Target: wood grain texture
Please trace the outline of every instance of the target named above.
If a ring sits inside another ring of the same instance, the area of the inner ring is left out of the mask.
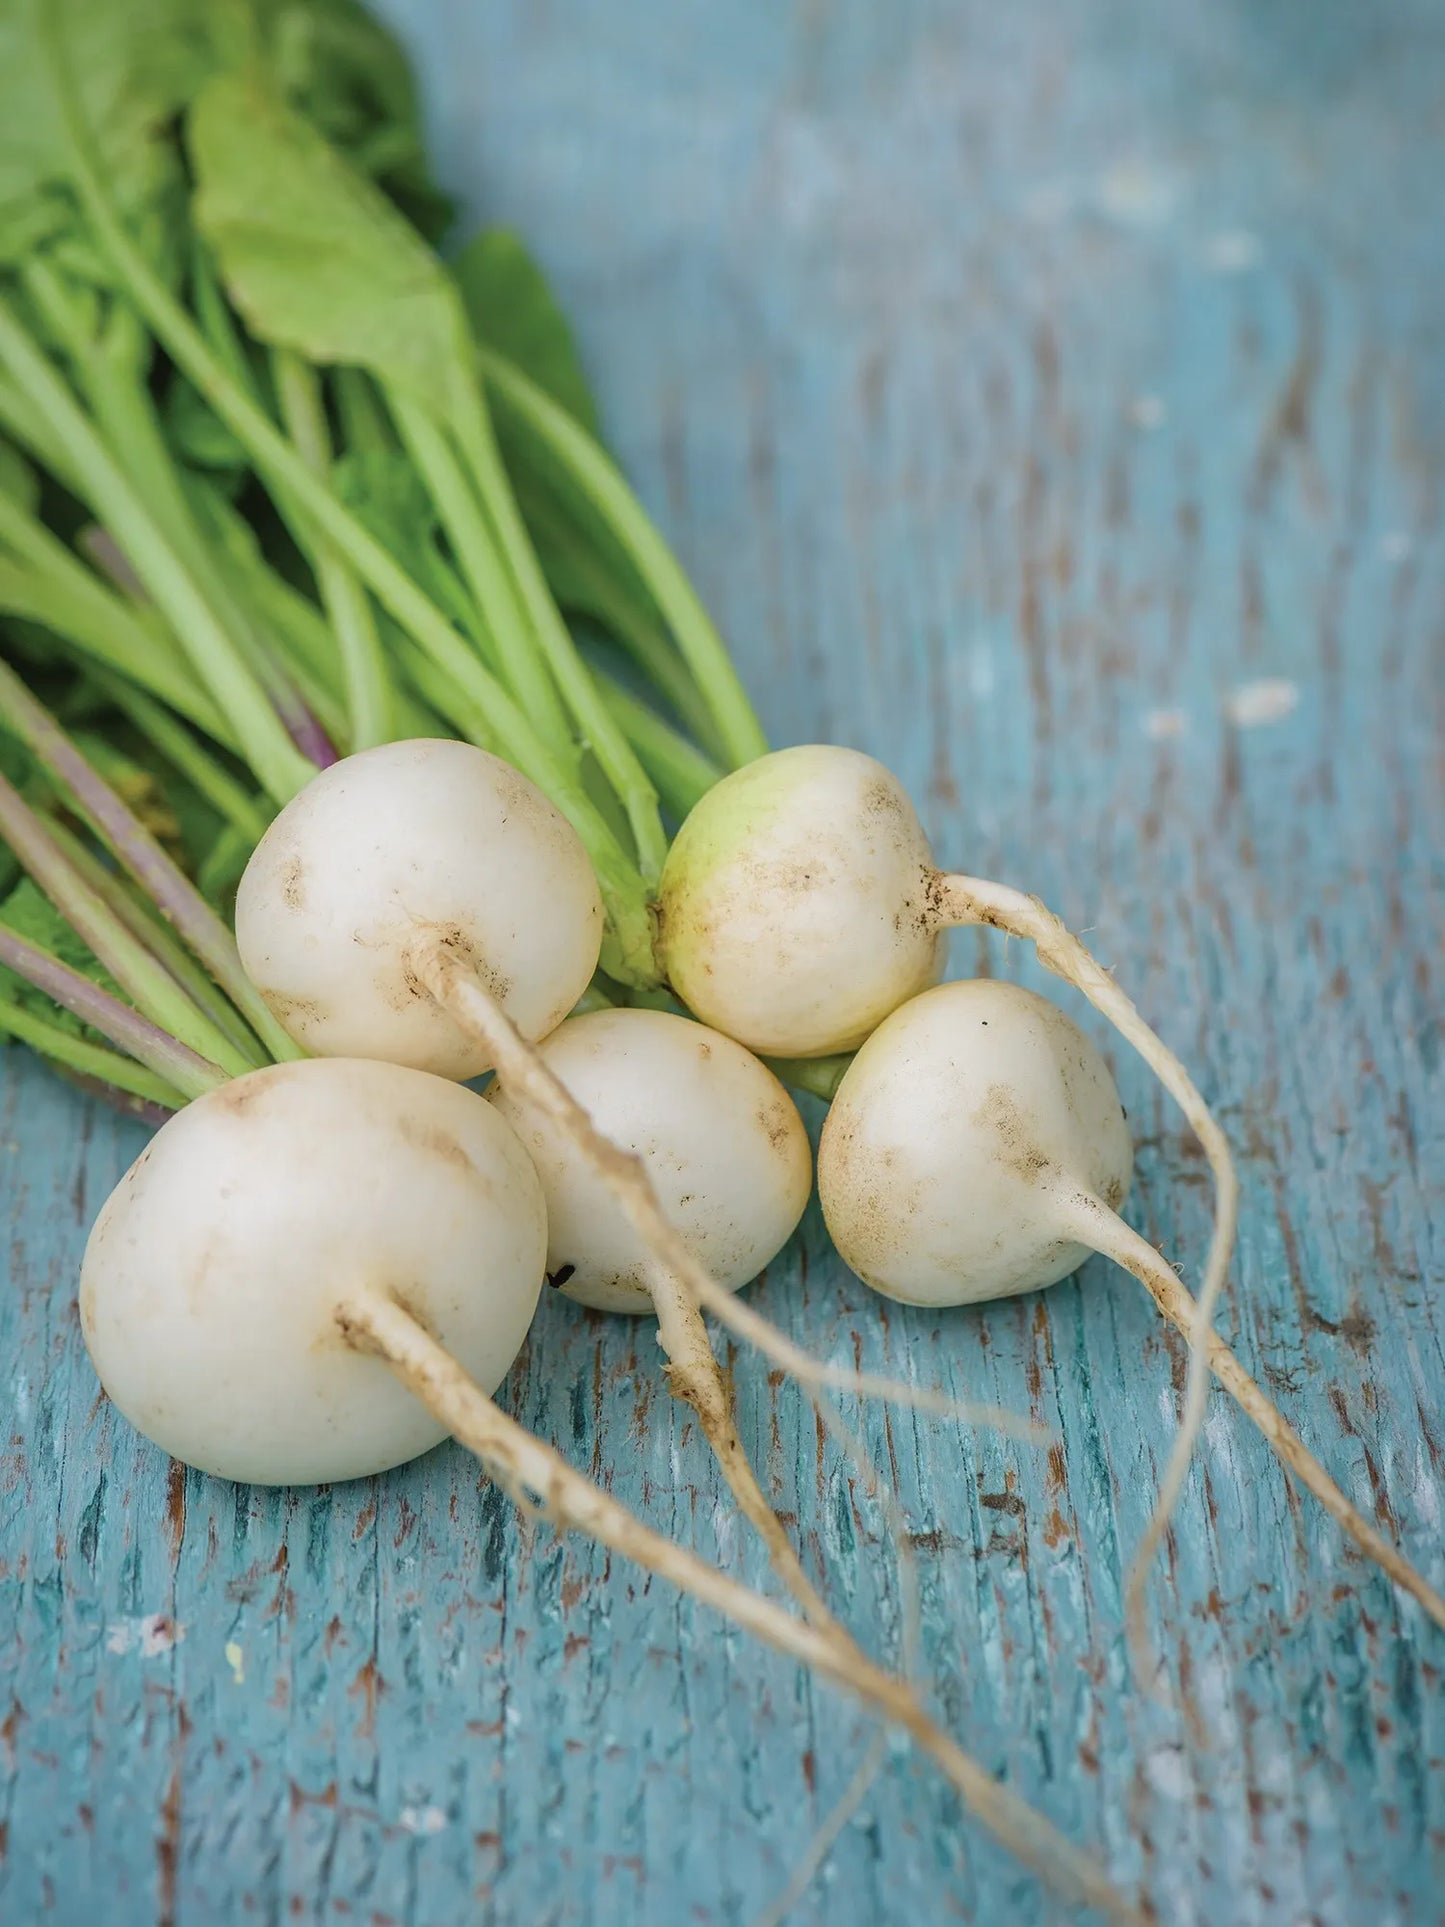
[[[777,742],[829,737],[873,749],[914,785],[943,857],[1039,891],[1091,939],[1215,1097],[1244,1162],[1245,1219],[1226,1330],[1343,1485],[1443,1583],[1440,1006],[1445,413],[1444,18],[1432,0],[1126,5],[1117,0],[586,5],[580,0],[390,0],[421,59],[443,171],[472,211],[516,222],[534,242],[574,314],[613,441],[725,627]],[[516,1516],[454,1448],[366,1486],[268,1496],[173,1472],[101,1403],[79,1339],[73,1289],[87,1222],[141,1140],[11,1052],[0,1113],[1,1353],[12,1398],[0,1456],[0,1919],[11,1922],[741,1923],[774,1896],[867,1743],[855,1710],[656,1586]],[[1120,1631],[1120,1585],[1174,1427],[1184,1361],[1136,1286],[1099,1263],[1043,1297],[942,1315],[889,1308],[841,1271],[814,1212],[756,1300],[815,1350],[1031,1410],[1058,1438],[1047,1452],[871,1409],[864,1427],[914,1523],[930,1681],[951,1728],[1173,1922],[1429,1922],[1445,1889],[1445,1647],[1276,1470],[1260,1440],[1218,1395],[1153,1601],[1165,1706],[1131,1689]],[[659,1523],[762,1580],[695,1436],[662,1391],[651,1330],[548,1303],[506,1393],[511,1408]],[[824,1923],[1055,1919],[1049,1898],[968,1826],[928,1770],[899,1749],[795,1918]],[[742,1429],[832,1598],[880,1653],[897,1651],[899,1585],[875,1518],[791,1387],[737,1359]],[[1200,1159],[1143,1073],[1119,1064],[1141,1150],[1132,1221],[1188,1264],[1203,1251],[1210,1200]],[[1018,949],[959,939],[955,966],[1041,980]]]

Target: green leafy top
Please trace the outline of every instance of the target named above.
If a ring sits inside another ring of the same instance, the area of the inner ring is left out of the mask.
[[[63,39],[74,84],[114,193],[124,206],[152,196],[166,167],[159,150],[166,128],[214,61],[204,7],[195,0],[14,0],[0,11],[0,260],[13,260],[71,223],[71,207],[64,186],[70,175],[70,153],[44,43],[58,30]],[[42,10],[50,10],[49,35],[41,31]]]
[[[462,249],[451,264],[475,338],[508,357],[594,436],[598,434],[597,405],[581,364],[573,334],[540,266],[515,231],[499,227],[479,231]]]
[[[257,339],[296,350],[316,364],[360,366],[416,402],[438,421],[450,420],[459,408],[459,385],[469,380],[470,341],[458,292],[433,250],[380,189],[283,99],[258,65],[214,77],[197,96],[188,122],[188,144],[197,181],[194,221],[214,251],[230,295]]]

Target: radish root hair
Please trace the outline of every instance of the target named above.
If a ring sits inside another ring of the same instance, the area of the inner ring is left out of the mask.
[[[887,1735],[880,1729],[871,1739],[863,1757],[848,1784],[818,1828],[780,1896],[759,1917],[756,1927],[782,1927],[801,1901],[827,1859],[838,1838],[859,1809],[876,1781],[886,1756]]]
[[[1438,1626],[1445,1630],[1445,1600],[1383,1535],[1354,1506],[1240,1362],[1222,1337],[1211,1330],[1207,1339],[1207,1363],[1214,1375],[1259,1429],[1281,1461],[1334,1518],[1347,1536],[1401,1588],[1415,1598]],[[1194,1299],[1159,1252],[1099,1200],[1082,1196],[1074,1202],[1072,1227],[1080,1238],[1139,1278],[1168,1322],[1187,1336],[1195,1328],[1197,1307]]]
[[[1073,1846],[1034,1809],[998,1782],[928,1717],[910,1687],[856,1651],[841,1652],[838,1642],[652,1529],[505,1413],[469,1379],[455,1359],[393,1298],[371,1290],[346,1298],[335,1307],[336,1325],[350,1346],[380,1358],[509,1493],[523,1487],[534,1493],[554,1519],[633,1561],[723,1614],[765,1643],[853,1693],[881,1716],[900,1725],[944,1772],[968,1808],[1022,1863],[1062,1894],[1091,1905],[1112,1921],[1142,1925],[1142,1916],[1090,1857]]]
[[[938,928],[979,923],[1032,942],[1044,968],[1081,991],[1131,1045],[1173,1097],[1205,1151],[1215,1182],[1215,1215],[1209,1251],[1197,1300],[1186,1295],[1193,1317],[1181,1328],[1190,1344],[1182,1415],[1153,1510],[1126,1581],[1126,1628],[1135,1671],[1141,1679],[1148,1677],[1145,1595],[1150,1568],[1177,1506],[1204,1420],[1209,1387],[1209,1352],[1217,1306],[1225,1287],[1237,1232],[1240,1187],[1228,1141],[1181,1061],[1160,1038],[1084,944],[1041,901],[1007,886],[964,875],[936,873],[928,885],[928,902]]]

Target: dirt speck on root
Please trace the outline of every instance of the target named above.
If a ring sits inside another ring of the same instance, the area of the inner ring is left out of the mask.
[[[402,1140],[424,1154],[435,1157],[466,1175],[485,1183],[482,1174],[457,1138],[435,1123],[418,1119],[404,1112],[396,1117],[396,1129]]]
[[[278,990],[261,988],[260,995],[279,1023],[292,1034],[298,1029],[304,1031],[322,1020],[322,1011],[316,1000],[295,996]]]
[[[288,908],[299,911],[305,907],[305,868],[303,860],[299,854],[294,854],[282,864],[279,875],[280,889],[282,901]]]
[[[791,1137],[790,1120],[787,1109],[780,1103],[769,1103],[760,1107],[756,1114],[757,1120],[773,1149],[780,1152],[786,1149]]]
[[[418,1288],[411,1286],[397,1286],[392,1289],[391,1295],[397,1303],[434,1342],[441,1343],[442,1339],[437,1329],[423,1295]]]
[[[895,818],[908,813],[908,804],[895,785],[884,778],[878,778],[869,782],[864,788],[861,799],[863,810],[869,815]]]
[[[1033,1141],[1012,1094],[1006,1085],[996,1084],[989,1088],[973,1119],[980,1128],[996,1132],[1000,1141],[1000,1162],[1027,1183],[1037,1184],[1054,1169],[1053,1161]]]
[[[238,1078],[220,1087],[214,1094],[214,1101],[217,1107],[239,1117],[253,1115],[265,1105],[271,1080],[252,1075]]]
[[[492,966],[470,933],[458,923],[443,924],[420,922],[417,929],[429,932],[440,949],[471,968],[483,989],[499,1004],[503,1004],[514,988],[511,980]],[[403,967],[406,1000],[431,999],[432,993],[408,962]],[[394,1006],[405,1009],[405,1001]]]

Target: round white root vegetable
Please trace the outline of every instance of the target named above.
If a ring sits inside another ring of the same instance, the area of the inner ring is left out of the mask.
[[[955,1305],[999,1298],[1046,1287],[1076,1272],[1092,1247],[1066,1220],[1078,1194],[1116,1210],[1128,1192],[1133,1148],[1119,1096],[1104,1059],[1074,1023],[1049,1001],[1005,981],[969,980],[933,988],[906,1003],[877,1029],[845,1073],[824,1125],[819,1163],[820,1202],[839,1253],[867,1285],[887,1296],[913,1305]]]
[[[530,1497],[558,1521],[643,1566],[847,1691],[913,1736],[995,1837],[1062,1893],[1124,1923],[1141,1918],[1100,1869],[942,1732],[907,1686],[835,1634],[806,1624],[650,1528],[499,1409],[489,1394],[516,1356],[540,1291],[546,1238],[540,1185],[527,1153],[498,1110],[463,1087],[389,1063],[311,1059],[255,1071],[199,1099],[164,1125],[109,1198],[89,1239],[81,1281],[82,1330],[104,1386],[129,1419],[162,1448],[204,1471],[265,1485],[344,1480],[394,1465],[453,1433],[515,1499]]]
[[[842,1080],[823,1129],[818,1162],[819,1194],[830,1233],[844,1260],[874,1289],[908,1304],[958,1305],[1046,1287],[1075,1270],[1091,1250],[1108,1256],[1141,1280],[1166,1319],[1188,1337],[1197,1329],[1197,1306],[1168,1263],[1118,1216],[1131,1175],[1132,1147],[1117,1091],[1104,1061],[1073,1021],[1046,1000],[1009,983],[979,979],[930,988],[891,1014],[864,1044]],[[1281,1460],[1327,1509],[1353,1541],[1445,1627],[1445,1601],[1349,1501],[1216,1333],[1206,1338],[1208,1366],[1259,1428]],[[1131,1580],[1131,1606],[1137,1606],[1137,1583],[1170,1517],[1203,1416],[1205,1380],[1190,1389],[1160,1498]]]
[[[703,796],[685,820],[668,855],[658,893],[659,963],[674,991],[702,1021],[763,1054],[800,1059],[854,1050],[892,1009],[936,980],[942,964],[942,923],[932,915],[927,885],[935,870],[929,845],[907,794],[887,769],[864,754],[823,744],[774,751],[726,777]]]
[[[102,1385],[127,1419],[171,1455],[219,1476],[259,1484],[331,1482],[387,1469],[435,1446],[446,1431],[380,1364],[351,1349],[335,1326],[338,1302],[368,1285],[392,1291],[487,1393],[511,1367],[534,1315],[545,1271],[546,1221],[541,1189],[528,1154],[496,1111],[459,1085],[386,1063],[316,1058],[258,1070],[196,1100],[167,1123],[119,1182],[90,1233],[79,1291],[83,1333]]]
[[[417,979],[410,958],[423,938],[463,959],[525,1038],[545,1036],[571,1011],[597,968],[604,916],[596,879],[581,840],[543,793],[507,763],[463,742],[421,739],[391,743],[349,756],[315,777],[277,817],[251,856],[236,898],[236,937],[246,972],[291,1038],[316,1055],[379,1058],[460,1080],[490,1069],[492,1057],[472,1029],[456,1022]]]
[[[805,1127],[790,1097],[772,1073],[742,1046],[686,1018],[649,1009],[618,1009],[572,1017],[538,1047],[538,1056],[609,1142],[639,1162],[667,1219],[695,1261],[724,1293],[738,1290],[772,1261],[798,1225],[812,1188],[812,1157]],[[548,1279],[581,1303],[609,1312],[655,1313],[672,1393],[692,1406],[743,1513],[763,1538],[776,1568],[817,1625],[832,1620],[759,1485],[736,1428],[733,1409],[703,1324],[677,1275],[656,1260],[654,1246],[618,1208],[614,1185],[604,1179],[574,1133],[561,1130],[500,1079],[489,1095],[531,1153],[541,1179],[549,1226]]]
[[[641,1158],[663,1211],[719,1286],[732,1292],[754,1279],[789,1240],[801,1217],[812,1187],[812,1154],[803,1121],[783,1085],[755,1056],[734,1041],[680,1016],[649,1009],[616,1009],[571,1017],[538,1046],[540,1056],[608,1139]],[[547,1274],[559,1288],[584,1305],[610,1312],[652,1313],[657,1303],[656,1261],[648,1245],[619,1212],[612,1194],[570,1139],[561,1136],[500,1084],[489,1095],[530,1151],[542,1181],[549,1228]]]

